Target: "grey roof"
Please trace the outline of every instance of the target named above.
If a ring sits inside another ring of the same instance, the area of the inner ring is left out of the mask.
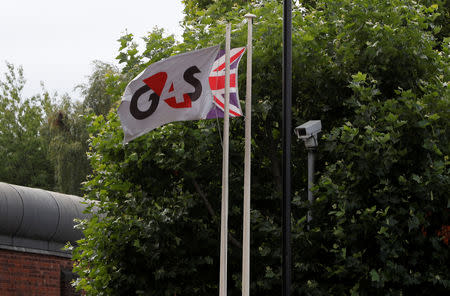
[[[24,187],[0,182],[0,248],[65,256],[70,256],[68,252],[60,249],[68,242],[75,243],[76,240],[82,238],[82,234],[80,230],[74,229],[74,218],[85,218],[88,216],[82,212],[87,206],[81,197],[53,192],[40,189]]]

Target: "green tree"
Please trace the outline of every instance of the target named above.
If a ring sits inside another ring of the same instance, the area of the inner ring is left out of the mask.
[[[22,67],[16,68],[13,64],[7,63],[8,72],[4,74],[4,79],[0,81],[0,158],[2,161],[0,168],[0,181],[27,186],[38,187],[46,189],[52,189],[53,185],[53,173],[51,165],[47,157],[48,147],[47,143],[41,135],[41,127],[44,122],[38,95],[30,98],[23,98],[22,92],[25,82]]]
[[[449,173],[448,169],[449,37],[438,37],[433,29],[445,9],[439,6],[411,1],[335,0],[331,1],[311,1],[294,5],[293,16],[294,103],[293,108],[294,126],[310,119],[322,119],[324,130],[320,152],[318,181],[315,191],[318,200],[311,206],[306,202],[306,153],[301,142],[293,146],[293,190],[294,293],[310,295],[398,295],[415,293],[442,294],[449,290],[449,249],[440,233],[442,225],[448,225]],[[155,295],[209,295],[217,292],[218,285],[221,166],[220,123],[205,121],[168,124],[123,146],[121,142],[123,135],[117,115],[113,111],[105,117],[93,118],[90,159],[94,171],[86,185],[87,197],[97,202],[92,220],[81,223],[85,236],[74,253],[79,275],[77,286],[92,295],[146,294]],[[185,0],[184,43],[171,42],[158,31],[150,32],[146,50],[159,58],[223,42],[225,20],[233,22],[232,47],[245,45],[246,25],[241,20],[246,11],[256,14],[254,33],[254,103],[252,199],[252,292],[256,295],[278,295],[281,288],[280,235],[281,138],[281,97],[282,9],[280,1],[257,1],[221,7],[220,1],[195,3]],[[229,294],[240,294],[242,198],[243,119],[231,120]],[[133,42],[133,35],[122,36],[119,60],[124,66],[121,74],[115,76],[117,101],[127,82],[126,77],[133,77],[149,63]],[[311,208],[314,219],[309,228],[305,224],[306,214]],[[241,70],[239,85],[245,84]]]
[[[89,163],[86,155],[88,144],[87,120],[85,116],[85,107],[80,103],[75,103],[66,95],[59,98],[56,94],[52,97],[44,88],[42,93],[28,98],[24,98],[22,92],[25,82],[22,67],[17,68],[7,63],[8,71],[4,76],[4,80],[0,81],[0,111],[2,115],[0,119],[0,158],[3,162],[0,171],[0,180],[5,182],[57,191],[72,194],[81,194],[81,184],[85,179],[90,170]]]
[[[83,106],[88,113],[92,112],[97,115],[106,115],[110,110],[116,98],[109,93],[108,93],[107,89],[111,82],[112,77],[118,73],[118,69],[112,65],[99,61],[93,61],[94,70],[90,75],[86,84],[82,84],[76,87],[81,91],[82,98],[83,96]]]
[[[78,195],[82,195],[81,183],[85,181],[87,176],[91,171],[87,156],[89,135],[87,129],[88,120],[85,105],[79,102],[74,102],[67,95],[57,99],[51,99],[48,93],[43,93],[42,99],[47,121],[43,128],[49,145],[48,156],[54,171],[54,190],[65,193]]]
[[[314,206],[314,220],[309,231],[304,224],[298,223],[296,246],[301,250],[295,260],[300,282],[308,283],[299,288],[302,293],[344,295],[384,295],[417,294],[445,294],[449,289],[448,267],[444,262],[449,261],[449,250],[442,235],[438,235],[443,225],[448,225],[448,193],[449,187],[448,160],[448,128],[449,92],[447,84],[449,78],[448,37],[440,44],[441,52],[434,50],[437,44],[430,28],[436,19],[437,5],[427,7],[412,2],[334,1],[317,5],[319,10],[301,26],[305,31],[302,42],[309,60],[316,58],[315,50],[328,61],[313,81],[319,85],[315,98],[328,97],[327,101],[319,99],[315,107],[340,111],[338,117],[326,112],[326,118],[322,117],[327,131],[324,135],[321,172],[316,193],[318,199]],[[307,59],[300,59],[298,66],[313,70]],[[300,97],[307,98],[301,89]],[[317,114],[319,110],[306,110]]]

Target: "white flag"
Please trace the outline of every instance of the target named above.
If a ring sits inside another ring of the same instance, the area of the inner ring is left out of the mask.
[[[183,54],[177,55],[151,65],[129,83],[124,92],[118,111],[124,132],[124,143],[128,142],[164,124],[175,121],[196,120],[206,118],[214,103],[209,81],[210,72],[219,50],[219,45]]]

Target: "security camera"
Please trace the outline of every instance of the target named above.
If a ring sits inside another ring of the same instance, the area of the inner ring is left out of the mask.
[[[320,132],[321,130],[321,120],[311,120],[295,128],[295,132],[298,137],[301,138],[305,137],[309,137]]]
[[[318,146],[318,141],[317,134],[322,131],[321,130],[321,121],[319,120],[311,120],[295,128],[295,133],[299,139],[301,139],[305,142],[305,146],[308,148],[314,148]]]

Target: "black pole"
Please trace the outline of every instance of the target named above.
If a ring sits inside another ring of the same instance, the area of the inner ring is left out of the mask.
[[[283,149],[283,160],[282,164],[283,176],[282,223],[282,296],[291,296],[291,225],[290,221],[291,213],[291,150],[291,135],[292,125],[291,121],[292,93],[292,35],[291,31],[292,25],[291,15],[292,7],[291,0],[284,0],[283,17],[283,73],[282,77],[283,81],[283,88],[282,92],[283,102],[282,143]]]

